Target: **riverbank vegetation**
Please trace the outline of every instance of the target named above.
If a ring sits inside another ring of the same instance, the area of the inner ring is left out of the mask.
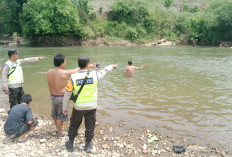
[[[209,45],[218,44],[224,41],[231,41],[232,31],[232,4],[230,0],[206,0],[202,1],[194,0],[189,1],[185,0],[146,0],[142,1],[138,0],[103,0],[99,1],[95,0],[13,0],[2,0],[0,3],[0,34],[12,34],[16,32],[18,35],[23,36],[31,42],[40,43],[47,45],[61,45],[69,40],[82,41],[90,39],[102,38],[106,43],[109,41],[128,40],[139,43],[147,42],[157,40],[164,38],[174,42],[191,43],[194,39],[197,44],[205,44]]]

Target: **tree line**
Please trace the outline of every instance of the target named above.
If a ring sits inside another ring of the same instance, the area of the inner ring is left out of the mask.
[[[93,11],[87,0],[1,0],[0,5],[0,34],[12,34],[15,32],[20,35],[31,41],[35,41],[40,43],[47,42],[51,42],[64,41],[69,38],[76,40],[94,39],[100,37],[104,38],[104,40],[120,40],[125,39],[136,42],[143,42],[155,40],[162,38],[166,38],[172,41],[186,41],[190,42],[194,40],[199,44],[217,44],[223,41],[232,41],[232,4],[230,0],[220,0],[213,2],[208,2],[206,7],[200,10],[197,6],[192,7],[184,0],[182,8],[177,8],[174,4],[174,0],[164,0],[161,2],[146,0],[142,1],[138,0],[116,0],[112,5],[107,12],[107,18],[103,18],[103,14],[104,6],[100,7],[98,11]]]

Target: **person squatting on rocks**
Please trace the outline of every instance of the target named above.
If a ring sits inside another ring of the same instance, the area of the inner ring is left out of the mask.
[[[19,143],[20,142],[23,142],[27,140],[27,139],[25,136],[30,132],[35,129],[38,124],[37,117],[35,116],[33,116],[32,110],[29,106],[32,100],[32,99],[31,95],[27,94],[24,94],[22,97],[22,103],[14,106],[10,109],[8,117],[4,126],[4,130],[7,136],[8,136],[11,138],[18,138]]]
[[[85,139],[86,137],[85,146],[85,150],[87,153],[91,152],[92,146],[93,145],[92,140],[94,136],[94,132],[96,119],[97,99],[97,89],[98,81],[102,79],[106,74],[108,72],[112,70],[113,68],[115,69],[118,67],[115,65],[110,65],[101,70],[97,71],[93,70],[94,71],[89,71],[90,68],[94,68],[94,66],[91,66],[90,62],[90,58],[87,56],[82,56],[78,58],[78,64],[80,68],[79,72],[71,75],[65,88],[66,89],[64,97],[63,106],[63,114],[67,114],[68,110],[69,102],[71,95],[76,93],[80,88],[84,81],[85,77],[87,78],[83,88],[75,102],[70,120],[69,132],[68,133],[69,139],[65,144],[67,150],[69,151],[73,151],[74,140],[78,133],[78,130],[81,124],[83,117],[85,118]]]
[[[68,114],[66,115],[63,114],[63,99],[65,91],[65,87],[71,74],[75,73],[79,71],[79,68],[78,68],[71,70],[64,70],[64,69],[66,65],[66,59],[64,55],[62,54],[57,54],[54,58],[54,64],[55,68],[54,69],[50,69],[47,74],[48,87],[50,92],[52,105],[52,109],[51,116],[54,120],[56,127],[57,131],[58,130],[57,134],[57,138],[65,137],[64,136],[68,133],[62,131],[63,123],[63,121],[68,121]]]
[[[132,61],[128,61],[128,66],[127,66],[125,71],[124,74],[126,76],[130,76],[131,78],[134,74],[134,70],[137,70],[141,69],[146,66],[145,64],[140,67],[138,67],[132,66]]]
[[[2,73],[2,87],[3,91],[7,96],[9,93],[9,98],[10,108],[17,104],[20,104],[21,102],[22,95],[24,94],[23,87],[22,89],[24,80],[23,77],[23,73],[21,65],[22,64],[30,62],[35,62],[39,60],[43,60],[46,58],[44,57],[34,57],[22,59],[18,59],[19,57],[19,53],[17,49],[10,49],[8,52],[9,60],[6,62],[5,62]]]

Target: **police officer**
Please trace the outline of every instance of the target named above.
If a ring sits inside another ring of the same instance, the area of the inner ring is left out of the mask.
[[[85,136],[86,139],[85,144],[85,150],[87,153],[91,152],[92,146],[93,145],[92,141],[94,134],[95,125],[96,119],[97,97],[97,89],[98,81],[103,78],[106,74],[108,72],[112,70],[112,69],[116,69],[118,67],[115,65],[110,65],[101,70],[97,71],[89,71],[89,68],[93,68],[94,67],[90,62],[90,58],[87,56],[82,56],[78,58],[78,64],[80,68],[80,71],[71,75],[65,89],[66,89],[63,102],[63,113],[66,114],[68,113],[69,100],[72,94],[76,94],[76,91],[79,91],[83,83],[84,82],[85,82],[84,86],[80,92],[78,97],[75,101],[70,120],[69,132],[68,133],[69,139],[65,144],[67,150],[69,151],[73,151],[73,148],[74,140],[77,135],[78,130],[81,124],[83,117],[85,118],[85,129],[86,127]]]
[[[21,100],[23,93],[24,95],[23,87],[22,89],[24,80],[23,77],[23,73],[21,65],[22,64],[30,62],[35,62],[39,60],[43,60],[46,58],[44,57],[34,57],[22,59],[18,59],[19,57],[19,51],[16,49],[10,49],[8,52],[9,59],[4,65],[2,75],[2,86],[3,92],[7,95],[9,95],[9,99],[10,107],[11,109],[14,105],[22,103],[21,102]]]

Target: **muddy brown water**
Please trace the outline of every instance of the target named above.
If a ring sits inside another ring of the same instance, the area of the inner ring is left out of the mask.
[[[98,120],[116,125],[123,120],[127,126],[135,129],[142,128],[146,128],[166,134],[172,135],[181,138],[185,137],[184,145],[195,144],[226,147],[231,150],[232,142],[232,59],[232,49],[211,47],[200,47],[194,48],[190,46],[141,47],[91,47],[69,47],[41,48],[19,47],[20,57],[23,58],[37,56],[45,56],[46,60],[35,63],[30,63],[23,65],[24,77],[24,92],[33,95],[33,102],[31,105],[34,111],[45,116],[50,116],[51,104],[46,79],[46,73],[48,69],[53,68],[53,58],[55,54],[62,53],[67,57],[67,68],[73,68],[77,67],[77,56],[86,55],[90,56],[92,63],[99,63],[101,68],[113,63],[118,64],[118,69],[109,73],[99,84],[98,89]],[[143,69],[137,70],[134,77],[128,78],[123,75],[128,60],[132,60],[134,66],[148,65]],[[7,59],[7,50],[10,48],[0,48],[0,63],[3,64]],[[7,97],[1,91],[0,96],[1,100],[7,100]],[[72,104],[70,104],[70,109],[72,108]]]

